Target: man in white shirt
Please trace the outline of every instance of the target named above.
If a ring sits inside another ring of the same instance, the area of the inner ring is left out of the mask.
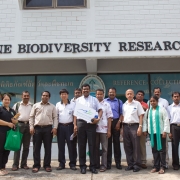
[[[125,93],[127,100],[123,105],[123,115],[122,119],[123,125],[123,139],[126,156],[128,167],[125,169],[126,171],[133,170],[133,172],[137,172],[140,170],[141,164],[140,142],[140,137],[142,133],[142,126],[144,111],[141,105],[138,101],[133,100],[134,96],[134,92],[132,89],[127,89],[126,94]]]
[[[74,131],[73,118],[73,114],[75,106],[75,103],[69,101],[68,96],[69,92],[65,89],[63,89],[59,92],[61,100],[61,101],[56,104],[56,109],[59,123],[58,126],[57,133],[58,147],[59,151],[58,155],[59,167],[56,169],[59,170],[65,169],[65,162],[66,164],[65,155],[65,141],[66,141],[68,149],[69,155],[69,161],[70,159],[69,165],[72,170],[76,170],[76,166],[77,152],[76,147],[77,137],[74,137],[73,140],[70,140],[70,136],[72,135]]]
[[[179,160],[179,151],[180,133],[180,93],[178,92],[174,92],[172,93],[172,97],[173,103],[169,106],[168,107],[168,111],[170,119],[170,132],[169,137],[172,141],[172,165],[174,170],[179,170],[179,165],[180,167]]]
[[[82,96],[82,92],[81,88],[76,88],[74,91],[74,98],[71,99],[72,102],[75,102],[77,98],[81,97]]]
[[[96,151],[96,124],[98,123],[102,116],[102,110],[101,106],[96,98],[92,96],[90,96],[90,86],[89,84],[85,84],[83,85],[82,86],[82,90],[83,96],[79,97],[76,101],[76,103],[79,103],[83,105],[91,108],[97,111],[98,113],[98,118],[94,118],[92,119],[92,123],[86,123],[88,122],[84,120],[79,118],[79,117],[74,116],[74,132],[78,132],[78,141],[79,157],[79,161],[81,172],[82,174],[86,174],[86,149],[87,139],[88,141],[90,157],[90,171],[95,174],[97,174],[98,173],[95,167],[96,165],[95,153]]]
[[[20,167],[24,169],[29,169],[29,167],[27,165],[27,160],[29,152],[29,148],[31,136],[29,129],[29,120],[30,114],[32,107],[33,104],[30,102],[29,101],[30,97],[30,93],[27,91],[23,91],[22,94],[22,101],[15,104],[14,103],[13,109],[17,112],[15,113],[20,113],[20,115],[18,119],[18,126],[20,131],[23,135],[22,142],[23,149],[22,154],[21,163]],[[19,168],[20,152],[21,150],[14,152],[14,160],[12,168],[13,171],[17,171]]]
[[[167,112],[168,110],[168,108],[169,104],[167,100],[163,98],[159,97],[161,96],[161,88],[159,87],[155,87],[153,90],[153,94],[158,97],[158,104],[160,107],[164,107],[166,110]],[[168,146],[168,138],[166,138],[166,168],[168,168],[169,161]],[[150,108],[150,103],[148,100],[148,105]]]
[[[96,168],[100,168],[100,172],[102,172],[106,171],[107,167],[107,155],[108,143],[108,139],[111,135],[111,123],[113,116],[113,114],[110,106],[109,103],[105,102],[104,99],[104,90],[102,89],[97,89],[96,92],[96,97],[101,105],[103,112],[103,114],[98,124],[97,123],[96,134]],[[100,147],[100,142],[101,144],[102,148],[102,152],[101,167],[100,164],[100,156],[99,151]]]

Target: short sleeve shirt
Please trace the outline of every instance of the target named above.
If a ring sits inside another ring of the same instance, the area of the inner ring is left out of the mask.
[[[168,112],[170,120],[170,123],[173,124],[173,123],[176,124],[180,124],[180,103],[177,105],[176,106],[173,102],[169,107],[168,105]]]
[[[12,109],[10,107],[9,112],[5,107],[1,106],[3,107],[0,107],[0,119],[7,122],[11,123],[12,122],[11,119],[15,116],[16,112]],[[0,132],[1,132],[5,133],[9,130],[11,129],[7,126],[1,126],[0,124]]]
[[[98,124],[97,125],[96,132],[101,133],[107,133],[108,127],[108,118],[113,118],[113,114],[110,106],[109,103],[108,103],[103,100],[104,101],[100,102],[103,112],[102,116]]]
[[[68,104],[66,104],[66,105],[61,102],[58,102],[56,105],[56,109],[59,123],[68,123],[73,122],[73,116],[75,105],[75,103],[73,102],[68,102]]]
[[[94,97],[89,95],[90,96],[86,97],[82,96],[77,99],[76,98],[76,102],[77,102],[83,105],[93,109],[97,111],[101,109],[102,109],[100,104],[98,100]],[[79,119],[79,117],[76,118]]]
[[[123,105],[123,111],[124,121],[122,122],[127,123],[139,123],[139,116],[144,114],[145,113],[141,105],[138,101],[133,100],[131,103],[127,103],[129,102],[127,100]]]

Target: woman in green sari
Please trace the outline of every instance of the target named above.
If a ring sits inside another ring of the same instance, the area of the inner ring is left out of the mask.
[[[170,131],[170,126],[169,121],[168,114],[165,108],[163,107],[158,106],[158,99],[155,95],[150,98],[150,102],[151,106],[149,110],[147,110],[143,120],[143,132],[146,137],[147,133],[151,134],[150,135],[150,142],[151,144],[154,161],[154,165],[152,170],[150,171],[153,173],[157,172],[160,174],[164,174],[166,166],[166,136]]]

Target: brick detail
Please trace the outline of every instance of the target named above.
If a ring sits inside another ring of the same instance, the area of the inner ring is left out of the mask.
[[[0,0],[0,43],[1,41],[5,41],[14,40],[15,38],[15,26],[16,16],[16,12],[17,4],[15,0]]]
[[[117,37],[131,38],[142,37],[163,37],[161,36],[167,37],[175,36],[179,37],[180,35],[179,26],[180,28],[180,1],[178,0],[129,0],[124,1],[120,0],[95,0],[95,37],[98,38],[106,37],[110,38]]]
[[[87,20],[87,15],[81,9],[69,11],[71,10],[66,11],[61,9],[56,10],[52,10],[47,12],[44,12],[44,10],[32,11],[31,12],[27,11],[23,11],[22,20],[22,29],[26,29],[25,32],[27,32],[22,34],[22,38],[23,40],[28,39],[58,39],[58,38],[63,39],[77,38],[79,39],[86,38]],[[26,35],[28,34],[29,36]]]

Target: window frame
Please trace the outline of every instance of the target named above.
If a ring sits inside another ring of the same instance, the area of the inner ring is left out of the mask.
[[[81,8],[87,8],[87,0],[84,0],[84,6],[58,6],[57,3],[58,5],[58,0],[54,0],[55,2],[55,8],[62,9],[67,8],[65,9],[69,9],[76,8],[74,9]]]
[[[33,10],[42,9],[82,9],[87,8],[87,0],[84,0],[84,6],[59,6],[56,4],[58,4],[57,0],[52,0],[52,6],[50,7],[46,6],[40,7],[27,7],[26,5],[26,1],[28,0],[24,0],[23,5],[23,9],[27,10],[31,10],[35,9]]]

